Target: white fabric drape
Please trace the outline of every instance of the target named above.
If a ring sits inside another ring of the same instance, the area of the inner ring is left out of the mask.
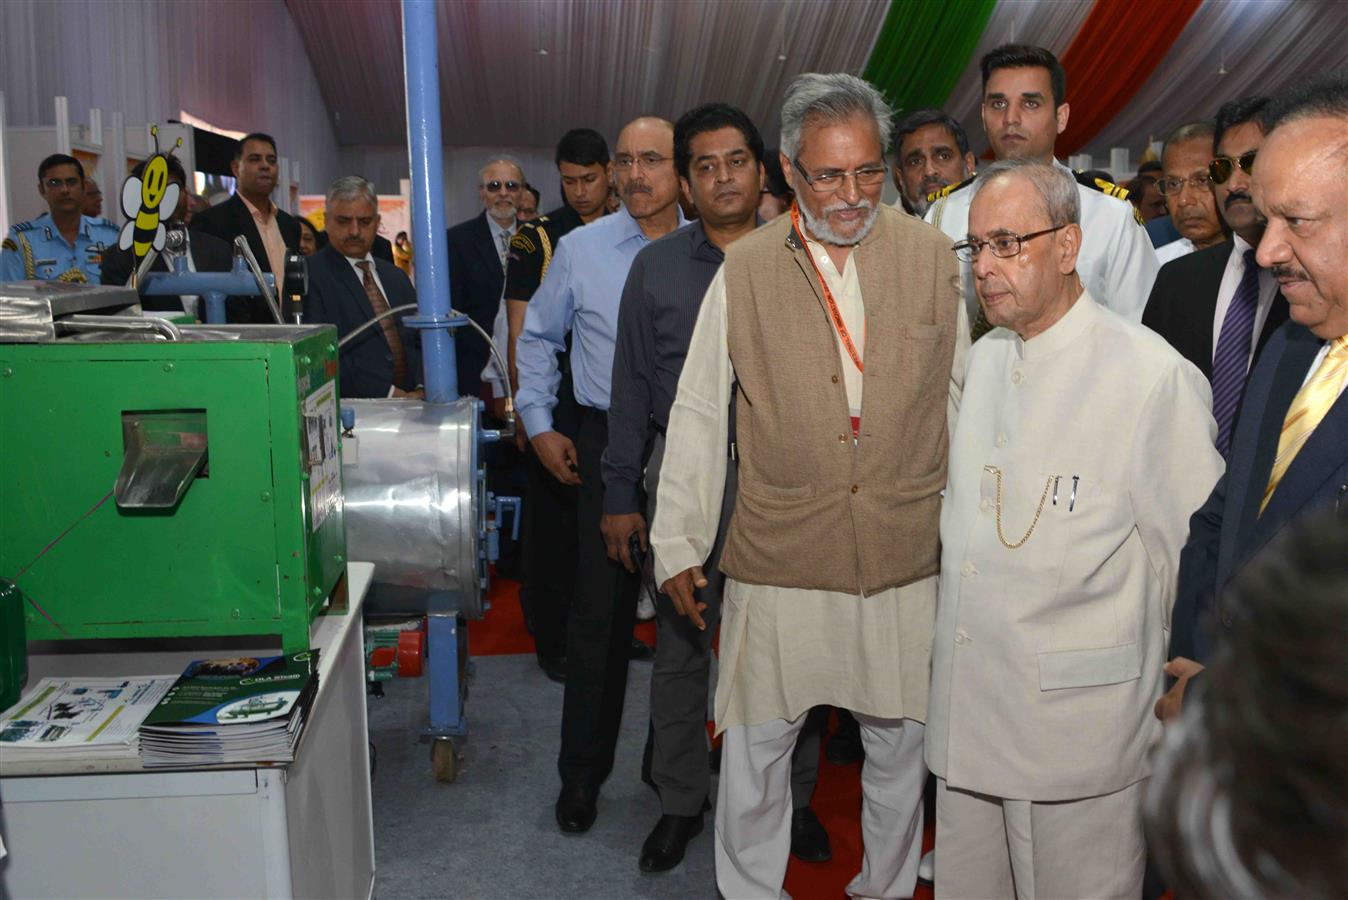
[[[701,101],[722,100],[742,107],[761,128],[768,145],[777,143],[779,102],[788,80],[803,71],[862,71],[889,7],[887,0],[634,0],[613,3],[582,0],[440,0],[438,17],[443,128],[447,145],[548,147],[571,127],[592,126],[612,141],[624,122],[643,113],[673,118]],[[337,4],[318,0],[287,0],[333,109],[338,134],[343,144],[399,144],[407,140],[398,5],[362,0]]]
[[[966,70],[957,83],[944,107],[945,111],[955,117],[965,128],[972,149],[979,157],[988,147],[980,116],[982,90],[980,60],[988,52],[1000,45],[1012,42],[1042,46],[1061,57],[1091,10],[1093,0],[1001,0],[994,9]]]
[[[1083,149],[1099,160],[1107,160],[1110,147],[1129,147],[1136,159],[1151,135],[1160,141],[1169,129],[1186,122],[1213,116],[1223,101],[1252,94],[1272,96],[1302,84],[1316,76],[1348,70],[1348,5],[1339,0],[1205,0],[1154,72],[1128,105]]]
[[[319,192],[338,174],[336,136],[300,34],[281,0],[206,2],[198,0],[3,0],[0,4],[0,90],[5,92],[9,126],[50,125],[54,120],[53,97],[67,95],[73,120],[86,123],[89,108],[102,108],[106,126],[113,111],[123,111],[128,126],[177,118],[182,110],[224,129],[272,133],[281,155],[299,162],[303,192]]]

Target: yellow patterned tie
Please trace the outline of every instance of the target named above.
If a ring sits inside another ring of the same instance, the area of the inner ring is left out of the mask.
[[[1260,507],[1261,516],[1272,495],[1297,453],[1337,400],[1348,377],[1348,334],[1332,341],[1328,353],[1293,399],[1282,428],[1276,456]]]

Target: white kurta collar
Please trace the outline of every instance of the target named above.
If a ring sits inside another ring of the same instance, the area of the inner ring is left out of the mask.
[[[1043,332],[1027,341],[1015,337],[1017,356],[1023,360],[1037,360],[1074,345],[1096,319],[1101,311],[1088,290],[1084,290],[1068,311],[1056,322]]]

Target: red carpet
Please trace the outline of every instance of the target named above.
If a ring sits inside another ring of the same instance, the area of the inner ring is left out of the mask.
[[[847,882],[860,870],[862,855],[859,815],[861,800],[859,775],[861,765],[837,766],[828,763],[821,757],[818,782],[812,806],[829,833],[833,851],[832,861],[820,864],[801,863],[793,858],[789,863],[785,888],[796,900],[843,900]],[[519,582],[495,579],[490,593],[491,607],[482,621],[468,623],[470,656],[524,653],[534,653],[534,645],[525,627],[518,597]],[[637,625],[636,636],[653,645],[655,641],[654,622]],[[924,851],[932,845],[934,823],[928,822],[924,842]],[[915,896],[921,900],[932,900],[932,891],[920,885]]]

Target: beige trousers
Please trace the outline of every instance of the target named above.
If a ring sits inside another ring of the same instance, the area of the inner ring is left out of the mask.
[[[1145,848],[1141,819],[1142,781],[1111,794],[1071,801],[1046,803],[1006,799],[949,788],[944,779],[938,779],[935,889],[937,900],[974,900],[978,898],[1016,898],[1020,900],[1058,900],[1123,898],[1134,900],[1141,895],[1145,861]]]

